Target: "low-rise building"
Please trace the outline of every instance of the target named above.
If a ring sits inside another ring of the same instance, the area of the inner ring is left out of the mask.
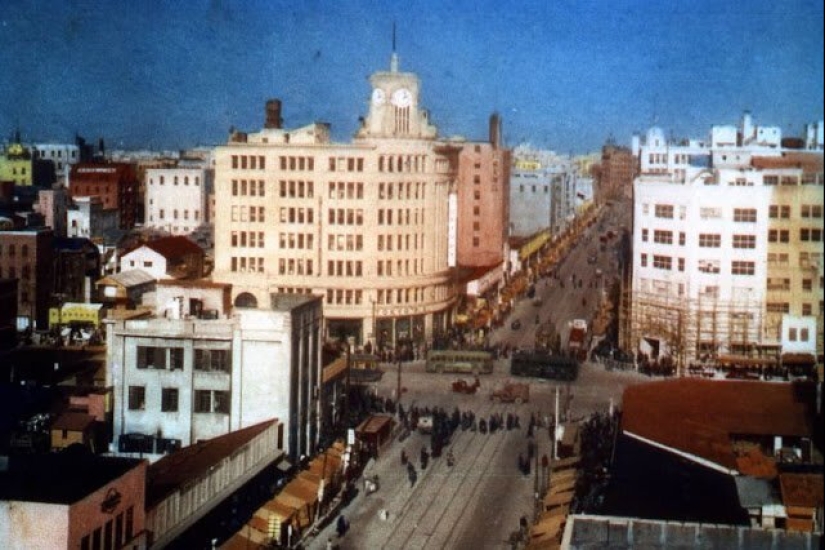
[[[7,469],[0,470],[0,548],[145,548],[145,504],[147,461],[136,459],[95,456],[82,449],[74,448],[62,452],[39,455],[24,455],[10,458]]]
[[[237,430],[274,417],[283,419],[285,437],[283,447],[293,459],[312,452],[318,440],[320,417],[319,393],[321,382],[321,298],[312,296],[272,294],[268,308],[250,309],[238,307],[226,309],[230,285],[192,282],[177,288],[168,284],[160,289],[153,317],[133,320],[107,320],[108,383],[115,387],[114,447],[123,452],[152,452],[159,454]]]

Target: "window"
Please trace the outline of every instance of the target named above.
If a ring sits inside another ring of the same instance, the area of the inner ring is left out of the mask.
[[[775,219],[789,219],[791,209],[789,205],[771,205],[769,208],[769,217]]]
[[[658,230],[654,230],[654,242],[662,244],[672,244],[673,237],[673,233],[670,231]]]
[[[641,236],[643,242],[647,242],[648,240],[648,235],[649,233],[648,229],[642,229]]]
[[[219,413],[225,414],[229,414],[230,410],[230,393],[227,391],[215,391],[213,397],[214,395],[214,412]]]
[[[137,346],[137,360],[136,367],[139,369],[151,368],[158,369],[166,369],[166,356],[164,348],[141,346]]]
[[[718,260],[698,260],[698,270],[703,273],[718,274],[720,271],[720,265]]]
[[[169,348],[169,358],[170,370],[183,370],[183,348]]]
[[[755,275],[755,263],[750,261],[733,261],[732,266],[731,273],[734,275]]]
[[[161,412],[178,412],[178,402],[179,390],[176,388],[162,388],[161,399]]]
[[[750,235],[735,234],[733,237],[733,248],[754,249],[755,247],[755,235]]]
[[[719,248],[721,245],[721,234],[699,234],[699,246],[709,248]]]
[[[774,243],[778,242],[785,243],[789,243],[789,236],[790,234],[789,230],[783,229],[784,230],[771,229],[768,233],[768,241]]]
[[[823,214],[823,209],[822,205],[801,205],[801,218],[822,218]]]
[[[655,217],[672,219],[674,216],[674,208],[672,205],[656,204],[655,207]]]
[[[653,267],[657,269],[670,270],[672,267],[672,258],[668,256],[654,255],[653,258]]]
[[[199,413],[207,413],[211,412],[211,390],[195,390],[194,401],[194,412]]]
[[[647,267],[647,254],[641,254],[640,261],[641,268],[642,267]]]
[[[129,386],[128,395],[128,406],[129,410],[145,410],[145,386]]]
[[[195,370],[206,371],[217,371],[230,373],[230,350],[214,349],[195,349],[195,362],[194,366]]]
[[[756,209],[746,209],[734,208],[734,222],[751,223],[755,223],[757,220],[757,214]]]
[[[822,242],[822,229],[814,228],[800,228],[800,240],[804,242]]]

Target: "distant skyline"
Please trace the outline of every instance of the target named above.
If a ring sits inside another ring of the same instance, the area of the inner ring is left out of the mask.
[[[255,132],[263,126],[265,100],[282,99],[284,127],[294,128],[318,121],[331,123],[334,141],[349,143],[368,107],[370,73],[389,69],[394,22],[402,71],[415,72],[421,80],[423,105],[442,137],[461,135],[472,140],[486,140],[489,114],[497,112],[502,116],[505,143],[511,147],[523,142],[562,153],[580,154],[599,150],[609,137],[628,146],[633,132],[643,132],[655,123],[674,137],[705,137],[713,124],[736,124],[747,109],[759,125],[780,126],[784,135],[800,135],[805,124],[823,119],[823,1],[580,1],[572,0],[500,1],[268,1],[188,0],[184,2],[112,1],[34,1],[7,2],[0,14],[0,136],[5,142],[19,126],[23,141],[71,142],[76,132],[95,144],[101,136],[109,149],[176,149],[225,143],[230,128]]]

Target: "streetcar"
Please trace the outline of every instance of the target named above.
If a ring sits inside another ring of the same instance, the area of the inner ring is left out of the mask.
[[[572,381],[577,378],[579,365],[575,358],[556,355],[543,351],[519,351],[512,354],[510,371],[513,376],[531,377],[567,381]]]
[[[427,356],[425,368],[427,372],[447,373],[480,374],[490,374],[493,370],[493,358],[490,352],[474,350],[430,350]]]

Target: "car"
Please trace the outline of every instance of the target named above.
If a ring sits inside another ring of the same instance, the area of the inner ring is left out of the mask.
[[[517,330],[521,328],[521,321],[517,319],[518,320],[514,320],[511,324],[511,329],[513,330]]]

